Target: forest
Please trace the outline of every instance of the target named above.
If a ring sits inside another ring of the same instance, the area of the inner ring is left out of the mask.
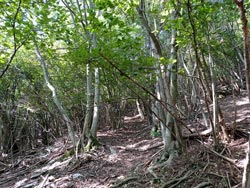
[[[59,0],[0,0],[0,187],[9,188],[159,188],[250,188],[250,60],[249,39],[250,1],[238,0]]]

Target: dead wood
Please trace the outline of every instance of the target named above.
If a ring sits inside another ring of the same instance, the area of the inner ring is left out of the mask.
[[[139,180],[138,179],[138,177],[131,177],[127,178],[120,182],[115,185],[114,185],[109,188],[117,188],[132,182],[133,181]]]
[[[44,176],[42,182],[35,188],[43,188],[48,179],[49,175],[48,173],[45,177]]]
[[[8,164],[6,164],[0,161],[0,165],[2,165],[6,167],[10,167],[10,165]]]
[[[191,134],[182,136],[185,138],[191,139],[192,138],[197,138],[206,137],[211,135],[212,131],[211,129],[208,129],[200,132],[198,132]]]
[[[201,141],[198,141],[202,143],[200,144],[203,144],[203,145],[207,150],[221,158],[231,163],[232,164],[236,165],[238,168],[237,164],[238,159],[237,161],[237,159],[232,159],[221,154],[210,148],[206,146],[205,147],[205,143],[204,145]]]
[[[149,145],[138,147],[140,146],[138,145],[143,143],[139,143],[132,145],[124,147],[125,146],[117,146],[117,148],[127,151],[136,151],[143,152],[157,148],[163,145],[164,144],[160,141],[152,144],[147,144]]]
[[[202,188],[210,186],[212,186],[211,182],[203,182],[194,187],[195,188]]]
[[[250,140],[249,138],[248,144],[248,148],[246,152],[246,157],[244,167],[244,169],[242,183],[242,188],[249,188],[250,186]]]

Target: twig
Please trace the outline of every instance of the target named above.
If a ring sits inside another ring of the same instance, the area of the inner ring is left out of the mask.
[[[232,159],[222,155],[219,153],[207,147],[210,151],[223,159],[231,163],[236,165],[236,162],[239,160],[236,159]]]
[[[225,176],[211,172],[210,172],[206,173],[206,174],[215,176],[221,178],[225,178]]]
[[[242,183],[240,183],[236,185],[231,188],[241,188]]]
[[[235,165],[237,164],[235,163],[239,160],[235,159],[232,159],[222,155],[222,154],[219,153],[212,149],[211,149],[204,144],[200,141],[198,139],[198,142],[202,143],[204,147],[214,154],[227,161]]]
[[[230,181],[230,178],[228,173],[226,173],[227,175],[227,180],[229,188],[232,188]]]
[[[42,188],[45,184],[49,176],[49,174],[47,174],[43,179],[43,181],[37,186],[34,188]]]
[[[10,166],[9,164],[6,164],[0,161],[0,164],[7,167],[11,167]]]
[[[162,152],[163,149],[161,149],[159,150],[150,157],[150,159],[145,162],[144,163],[144,167],[145,167],[149,166],[152,161],[153,161],[155,156],[159,154],[161,152]]]

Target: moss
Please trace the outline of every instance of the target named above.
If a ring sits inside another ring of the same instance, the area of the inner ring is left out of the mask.
[[[74,155],[74,150],[72,149],[68,150],[62,157],[62,159],[65,159],[70,157]]]
[[[96,138],[95,138],[91,135],[90,134],[87,145],[85,147],[85,151],[90,151],[94,146],[98,146],[96,147],[100,146],[101,146],[101,145]]]

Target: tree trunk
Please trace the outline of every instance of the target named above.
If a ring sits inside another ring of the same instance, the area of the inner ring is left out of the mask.
[[[146,119],[145,118],[142,108],[142,106],[139,101],[139,99],[136,99],[136,104],[139,115],[142,120]]]
[[[246,153],[246,157],[244,167],[244,169],[242,183],[242,188],[250,188],[250,139],[248,142],[248,148]]]
[[[213,122],[211,123],[212,131],[214,139],[214,145],[217,146],[218,146],[218,142],[219,144],[217,137],[219,131],[221,131],[217,128],[219,128],[218,123],[218,106],[216,93],[215,88],[215,78],[214,67],[214,63],[211,57],[211,55],[209,52],[209,61],[211,77],[211,83],[212,93],[213,109]]]
[[[99,91],[99,68],[95,68],[95,91],[94,102],[93,119],[90,131],[90,135],[88,139],[88,143],[86,147],[87,149],[88,150],[89,150],[97,139],[97,132],[99,116],[99,102],[100,98]]]
[[[67,113],[64,109],[60,101],[57,96],[56,88],[50,83],[49,76],[45,62],[42,57],[39,50],[38,46],[35,40],[34,41],[35,51],[37,58],[41,65],[43,70],[44,77],[47,87],[51,90],[52,94],[52,97],[54,102],[57,107],[63,118],[66,123],[67,128],[69,136],[69,137],[71,140],[74,147],[75,150],[76,148],[76,141],[75,134],[73,128],[73,123],[70,119]]]
[[[250,101],[250,60],[249,47],[248,30],[248,21],[245,14],[246,11],[244,7],[244,0],[234,0],[235,3],[238,7],[240,11],[240,13],[242,24],[243,35],[244,45],[244,56],[245,68],[246,86],[248,95],[249,103]]]
[[[145,2],[142,0],[140,5],[137,9],[142,23],[148,34],[150,38],[151,50],[152,56],[157,59],[156,66],[156,87],[155,91],[158,100],[155,103],[156,109],[155,114],[160,123],[161,130],[164,146],[164,152],[168,155],[170,160],[176,154],[176,150],[180,150],[180,145],[182,145],[182,134],[180,128],[176,123],[175,119],[172,115],[176,113],[177,93],[177,74],[172,73],[177,70],[177,48],[175,39],[176,35],[176,30],[172,28],[171,47],[171,59],[175,61],[169,68],[168,66],[169,71],[166,77],[166,66],[160,64],[159,60],[163,56],[161,46],[159,41],[153,32],[152,32],[147,19],[145,15]],[[176,10],[173,10],[172,19],[176,19]],[[161,103],[168,104],[167,109]],[[168,81],[167,78],[171,78]],[[157,30],[157,28],[154,29]]]
[[[0,157],[1,157],[3,150],[4,140],[4,136],[3,129],[4,131],[3,122],[0,116]]]
[[[86,111],[86,112],[85,116],[83,129],[82,134],[82,146],[84,146],[84,138],[87,137],[88,137],[89,131],[91,126],[92,120],[93,109],[91,105],[92,105],[92,98],[93,94],[92,89],[92,75],[90,70],[90,66],[88,63],[86,66],[87,88]]]
[[[98,122],[99,116],[99,103],[100,99],[99,88],[99,68],[95,68],[95,88],[94,105],[94,109],[93,122],[91,128],[91,133],[93,133],[92,135],[96,136],[96,130]]]
[[[172,114],[176,114],[177,113],[176,109],[178,94],[177,78],[178,66],[178,61],[177,52],[178,48],[176,42],[176,37],[177,33],[175,29],[173,28],[172,27],[171,36],[171,52],[170,56],[173,63],[168,66],[168,70],[171,70],[168,72],[169,80],[169,91],[167,96],[168,100],[169,108],[170,109],[167,113],[166,119],[167,119],[168,134],[170,138],[166,139],[168,140],[169,148],[168,146],[167,150],[170,155],[170,159],[172,155],[177,155],[175,154],[177,153],[172,151],[177,151],[182,152],[183,141],[182,138],[182,131],[180,126],[176,121]],[[173,10],[172,15],[172,20],[176,20],[177,10]]]

